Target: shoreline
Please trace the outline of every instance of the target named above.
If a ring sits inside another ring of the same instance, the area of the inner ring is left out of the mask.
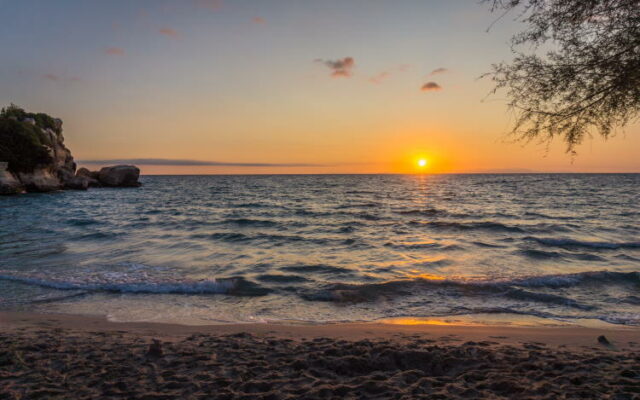
[[[447,322],[443,319],[400,319],[375,322],[301,323],[274,322],[262,323],[228,323],[197,325],[161,322],[119,322],[109,321],[105,316],[89,315],[36,313],[17,311],[0,311],[0,333],[28,332],[43,329],[59,329],[86,332],[116,332],[149,337],[153,336],[165,339],[176,339],[195,334],[226,335],[249,333],[253,335],[268,335],[295,340],[310,338],[327,337],[351,340],[360,340],[369,338],[388,339],[401,335],[429,335],[454,338],[452,342],[491,340],[501,344],[514,344],[528,342],[540,342],[552,346],[560,346],[568,348],[601,348],[596,339],[600,334],[619,344],[618,350],[635,348],[632,344],[637,341],[640,349],[640,327],[607,325],[606,327],[591,327],[572,325],[536,326],[528,325],[495,325],[461,324]]]

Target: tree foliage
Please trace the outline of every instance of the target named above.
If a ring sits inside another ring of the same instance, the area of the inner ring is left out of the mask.
[[[547,141],[560,136],[566,144],[568,152],[575,153],[575,147],[594,131],[606,138],[638,117],[640,109],[640,0],[482,0],[490,4],[494,12],[517,13],[517,18],[527,25],[526,29],[512,38],[513,61],[495,64],[490,75],[496,85],[494,91],[505,89],[509,100],[509,106],[515,113],[515,122],[512,133],[524,140],[540,139]]]
[[[8,169],[12,172],[29,172],[38,166],[49,164],[52,160],[47,147],[52,145],[51,141],[41,128],[52,128],[59,127],[54,118],[44,114],[29,113],[13,104],[0,110],[0,162],[8,162]],[[36,121],[36,125],[23,121],[28,118],[32,118]]]
[[[56,119],[44,113],[31,113],[12,103],[8,106],[3,108],[0,112],[0,118],[8,118],[12,117],[20,121],[30,118],[35,120],[37,126],[43,129],[50,129],[59,134],[61,133],[60,123],[56,123]]]

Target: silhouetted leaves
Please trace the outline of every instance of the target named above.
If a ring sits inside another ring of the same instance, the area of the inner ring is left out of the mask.
[[[515,55],[511,62],[495,64],[490,75],[497,86],[493,90],[505,89],[516,118],[512,133],[524,140],[538,138],[546,142],[559,135],[567,145],[567,151],[575,154],[575,148],[590,132],[597,132],[605,138],[638,117],[640,106],[640,0],[482,0],[492,4],[492,10],[517,13],[519,19],[528,24],[528,29],[514,36],[512,40],[512,49]],[[518,49],[525,46],[532,51],[526,53]]]
[[[28,113],[13,104],[0,110],[0,162],[8,162],[8,169],[13,172],[29,172],[39,165],[44,165],[51,162],[51,157],[47,146],[52,146],[49,137],[41,130],[49,128],[59,134],[61,125],[53,118],[45,114]],[[35,125],[25,121],[28,117],[35,120]]]

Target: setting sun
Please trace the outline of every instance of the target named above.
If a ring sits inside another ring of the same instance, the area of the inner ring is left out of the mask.
[[[417,163],[420,168],[422,168],[426,167],[428,163],[426,159],[419,159]]]

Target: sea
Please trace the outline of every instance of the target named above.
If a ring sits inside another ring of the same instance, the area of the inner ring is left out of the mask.
[[[0,310],[101,315],[113,321],[152,321],[191,324],[245,323],[320,323],[374,321],[463,321],[510,324],[640,326],[640,174],[501,174],[425,175],[271,175],[143,176],[141,188],[126,189],[108,188],[0,197]]]

